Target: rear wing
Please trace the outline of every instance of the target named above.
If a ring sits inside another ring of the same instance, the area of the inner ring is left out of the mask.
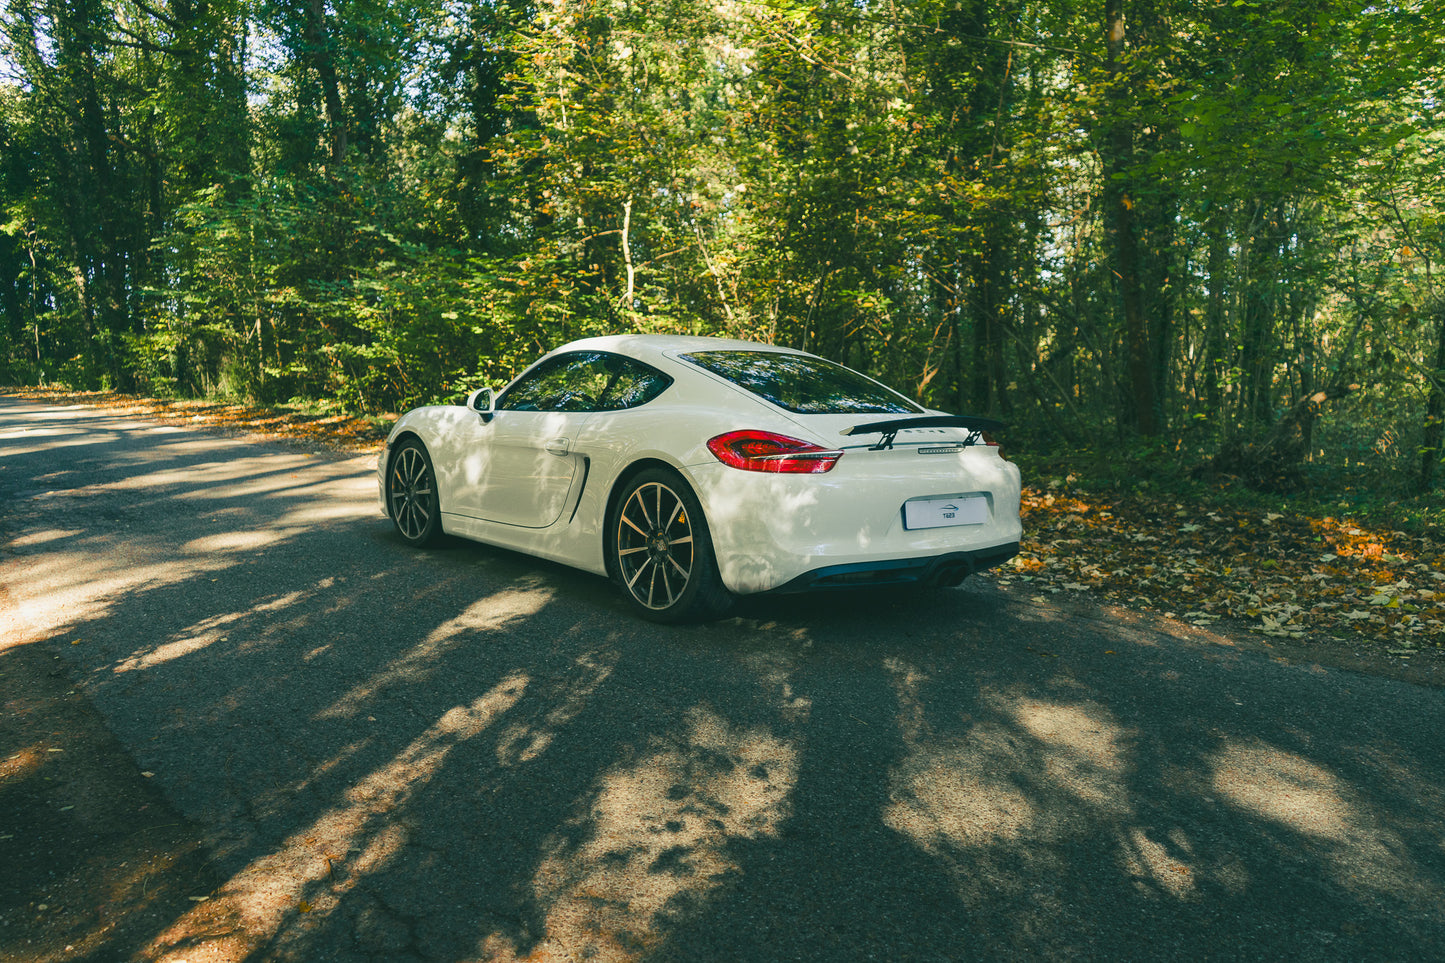
[[[897,433],[909,429],[954,427],[967,429],[971,434],[961,443],[965,447],[977,444],[985,431],[998,431],[1006,427],[1005,423],[983,417],[971,416],[939,415],[901,418],[862,424],[843,429],[840,434],[847,436],[878,433],[884,436],[869,450],[888,450],[892,448]]]

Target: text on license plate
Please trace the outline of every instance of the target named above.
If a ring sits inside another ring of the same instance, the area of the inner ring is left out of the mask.
[[[904,528],[910,530],[966,525],[981,524],[987,520],[987,499],[983,494],[942,498],[917,498],[904,503]]]

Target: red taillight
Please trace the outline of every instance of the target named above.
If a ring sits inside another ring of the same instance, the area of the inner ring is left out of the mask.
[[[829,471],[843,454],[838,450],[830,450],[787,436],[759,430],[739,430],[716,436],[707,442],[708,448],[722,463],[741,470],[781,473],[821,473]]]

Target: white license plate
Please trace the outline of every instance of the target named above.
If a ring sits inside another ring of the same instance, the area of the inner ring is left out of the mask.
[[[965,525],[982,524],[987,520],[987,497],[979,495],[945,498],[921,498],[904,502],[904,529],[913,530]]]

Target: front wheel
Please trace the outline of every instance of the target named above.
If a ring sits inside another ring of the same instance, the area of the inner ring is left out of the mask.
[[[714,557],[710,535],[700,504],[686,482],[672,470],[650,469],[633,478],[622,494],[613,520],[611,546],[613,569],[632,603],[645,619],[666,623],[701,621],[722,616],[733,600],[721,582]]]
[[[387,480],[387,504],[389,513],[400,536],[415,547],[433,544],[441,534],[439,500],[436,489],[435,476],[428,453],[420,441],[413,437],[399,444],[391,459]]]

